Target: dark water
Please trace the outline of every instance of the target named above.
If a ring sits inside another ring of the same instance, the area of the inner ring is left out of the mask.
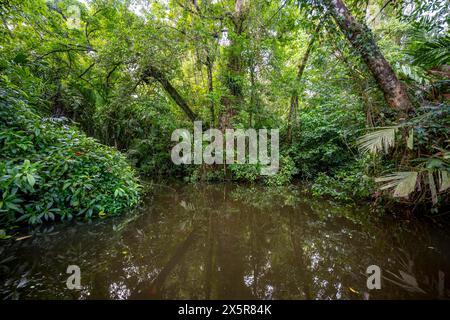
[[[297,187],[274,189],[259,187],[202,184],[195,186],[155,186],[142,208],[119,218],[99,220],[91,223],[68,223],[34,230],[31,239],[0,241],[0,298],[9,299],[91,299],[95,298],[118,299],[209,299],[371,299],[450,298],[450,243],[447,229],[434,225],[389,218],[380,218],[367,207],[349,208],[326,200],[311,199]],[[382,271],[382,288],[378,290],[367,290],[365,269],[371,265],[378,265]],[[67,265],[78,265],[81,270],[81,290],[70,290],[66,287]]]

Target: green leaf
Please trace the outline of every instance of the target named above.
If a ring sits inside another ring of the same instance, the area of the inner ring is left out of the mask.
[[[25,214],[21,216],[16,220],[16,222],[20,222],[20,221],[24,220],[30,216],[27,214]]]
[[[10,209],[14,210],[18,212],[22,212],[22,209],[13,203],[9,202],[7,204],[6,202],[6,207],[8,207]]]
[[[27,159],[26,159],[23,164],[23,167],[26,169],[28,169],[30,165],[30,161]]]
[[[30,186],[32,187],[34,186],[36,181],[35,180],[34,176],[30,174],[27,174],[27,180]]]

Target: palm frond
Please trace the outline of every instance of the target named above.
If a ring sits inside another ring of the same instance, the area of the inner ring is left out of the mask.
[[[407,145],[408,149],[413,150],[414,146],[414,129],[411,129],[409,133],[409,135],[407,141]]]
[[[433,173],[432,171],[428,171],[428,182],[430,189],[432,197],[432,203],[437,205],[438,199],[437,193],[436,186],[434,179]]]
[[[395,135],[398,130],[399,126],[394,126],[392,127],[386,127],[367,134],[358,139],[357,143],[358,147],[362,153],[378,153],[383,151],[388,152],[391,147],[395,144]]]
[[[413,63],[427,69],[443,65],[450,63],[450,37],[447,33],[442,36],[430,36],[426,34],[416,33],[414,39],[410,44],[409,52],[413,57]]]
[[[382,177],[375,179],[376,182],[381,183],[386,183],[379,190],[385,190],[395,188],[393,193],[394,197],[401,197],[405,198],[409,196],[415,189],[417,181],[418,176],[418,172],[414,171],[407,172],[398,172]]]
[[[438,176],[439,192],[442,192],[450,188],[450,174],[448,171],[440,170],[438,172]]]
[[[398,68],[399,75],[400,75],[408,79],[410,79],[419,84],[426,85],[428,85],[430,82],[425,73],[420,67],[415,66],[403,65],[399,65]]]

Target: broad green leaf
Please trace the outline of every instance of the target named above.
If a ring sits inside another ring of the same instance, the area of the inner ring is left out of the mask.
[[[35,184],[35,179],[33,175],[29,174],[27,174],[27,180],[30,186],[33,187]]]

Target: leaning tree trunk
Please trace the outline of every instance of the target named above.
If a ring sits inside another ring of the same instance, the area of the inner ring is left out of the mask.
[[[351,14],[345,5],[342,0],[324,0],[324,3],[330,12],[339,27],[344,33],[348,40],[356,50],[358,50],[363,60],[366,64],[374,77],[377,83],[383,92],[388,105],[394,109],[399,113],[400,118],[407,119],[409,111],[413,111],[413,106],[402,83],[398,79],[389,63],[387,62],[376,43],[371,32],[368,27],[358,22]]]
[[[153,78],[161,84],[165,90],[175,102],[183,111],[188,117],[192,121],[198,120],[197,116],[191,109],[187,103],[174,87],[172,85],[163,72],[155,67],[150,65],[145,69],[143,76],[143,81],[148,82],[149,78]]]

